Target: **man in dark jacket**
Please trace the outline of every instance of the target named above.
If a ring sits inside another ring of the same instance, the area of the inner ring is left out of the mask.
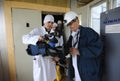
[[[103,47],[103,44],[101,40],[100,39],[99,35],[92,29],[87,27],[83,27],[79,25],[79,21],[78,16],[75,12],[71,11],[69,12],[67,12],[64,17],[65,22],[65,26],[66,24],[70,29],[71,30],[71,34],[67,43],[67,47],[66,50],[70,50],[67,52],[71,55],[70,60],[68,71],[68,78],[69,80],[67,81],[72,81],[74,79],[76,81],[101,81],[101,55]]]

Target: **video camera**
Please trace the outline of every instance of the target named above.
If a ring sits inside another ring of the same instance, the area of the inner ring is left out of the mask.
[[[39,40],[36,45],[29,44],[27,49],[26,50],[28,54],[29,55],[34,56],[42,54],[40,55],[44,56],[48,56],[49,55],[55,57],[53,56],[58,56],[58,54],[63,53],[63,51],[62,47],[58,46],[60,47],[55,47],[55,44],[59,41],[55,38],[60,35],[59,34],[58,32],[52,32],[54,33],[45,34],[43,38],[43,41],[39,42]]]
[[[45,34],[43,38],[43,41],[41,42],[44,42],[50,46],[50,47],[54,48],[56,43],[59,41],[55,38],[59,35],[58,34],[57,32],[52,32],[54,33]]]

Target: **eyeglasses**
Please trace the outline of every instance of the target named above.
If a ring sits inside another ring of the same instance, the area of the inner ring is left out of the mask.
[[[68,22],[67,26],[73,25],[72,24],[77,21],[75,20],[78,18],[73,19],[69,24]]]

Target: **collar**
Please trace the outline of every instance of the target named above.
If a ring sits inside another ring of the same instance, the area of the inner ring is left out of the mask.
[[[50,31],[46,30],[48,29],[44,27],[46,31],[46,32],[50,33]]]
[[[72,31],[71,34],[74,38],[75,34],[76,36],[77,34],[80,30],[81,29],[77,29],[77,31]]]

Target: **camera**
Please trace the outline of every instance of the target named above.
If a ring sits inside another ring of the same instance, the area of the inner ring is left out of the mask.
[[[49,55],[54,57],[59,55],[57,54],[63,53],[63,51],[62,47],[55,47],[55,44],[59,41],[55,38],[60,35],[59,34],[58,32],[52,32],[54,33],[45,34],[43,38],[43,41],[39,42],[39,40],[36,45],[29,44],[27,49],[26,50],[28,54],[29,55],[34,56],[42,54],[40,55],[44,56],[48,56]]]
[[[51,48],[55,48],[55,44],[59,41],[55,38],[59,35],[58,34],[57,32],[52,32],[54,33],[45,34],[43,38],[43,41],[41,42],[44,42],[50,46]]]

